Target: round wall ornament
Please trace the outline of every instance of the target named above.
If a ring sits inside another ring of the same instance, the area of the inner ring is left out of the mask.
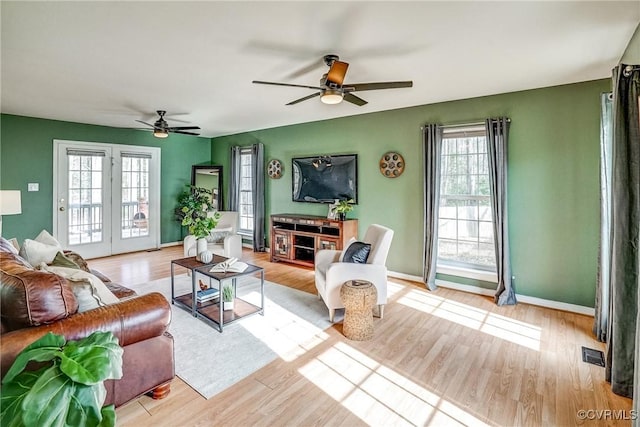
[[[394,152],[387,152],[381,157],[379,165],[380,171],[385,177],[391,178],[395,178],[399,176],[403,173],[405,167],[405,163],[404,159],[400,153]]]
[[[267,169],[267,173],[269,177],[273,179],[277,179],[281,178],[283,170],[283,168],[282,164],[279,160],[275,159],[273,159],[269,161]]]

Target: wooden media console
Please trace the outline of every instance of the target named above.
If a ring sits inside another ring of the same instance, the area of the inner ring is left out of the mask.
[[[312,267],[314,267],[315,252],[322,249],[329,249],[342,250],[351,238],[357,238],[358,228],[358,219],[349,219],[342,221],[319,216],[315,216],[288,214],[276,214],[271,216],[271,262],[282,261]]]

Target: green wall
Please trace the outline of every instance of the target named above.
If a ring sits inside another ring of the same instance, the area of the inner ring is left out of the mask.
[[[509,208],[510,240],[516,291],[525,295],[593,307],[598,243],[599,203],[599,93],[610,90],[609,79],[408,108],[256,131],[212,139],[212,162],[225,165],[225,183],[229,182],[229,146],[246,145],[259,141],[265,144],[265,162],[275,157],[285,164],[284,176],[279,180],[266,179],[266,214],[287,213],[326,215],[327,205],[291,202],[291,157],[321,154],[357,153],[359,157],[358,205],[350,216],[359,219],[361,234],[369,224],[378,223],[391,227],[396,232],[387,264],[390,270],[420,276],[422,272],[423,210],[421,143],[421,125],[433,122],[445,124],[479,121],[487,117],[508,116],[512,119],[509,148]],[[396,179],[385,178],[378,170],[379,159],[386,151],[399,151],[407,162],[405,173]],[[487,287],[493,285],[460,279],[464,283]],[[350,105],[342,105],[338,108],[358,108]]]
[[[640,24],[639,24],[630,40],[620,61],[621,63],[629,65],[640,65]]]
[[[209,139],[190,136],[173,134],[162,140],[153,137],[151,133],[138,130],[91,125],[2,114],[0,118],[0,189],[18,189],[22,191],[22,215],[3,216],[3,236],[16,237],[21,241],[26,238],[33,238],[43,229],[52,230],[53,224],[52,206],[53,182],[53,140],[57,139],[161,147],[161,243],[172,242],[182,239],[182,230],[173,215],[177,195],[191,179],[191,165],[209,161],[211,145]],[[28,182],[39,182],[40,192],[27,192]]]

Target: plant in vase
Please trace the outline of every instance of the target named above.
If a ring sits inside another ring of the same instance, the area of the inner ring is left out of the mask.
[[[178,198],[178,205],[175,210],[176,219],[184,226],[188,227],[188,233],[197,238],[197,250],[198,260],[200,254],[207,250],[207,244],[206,237],[209,236],[211,230],[215,228],[221,216],[219,212],[215,211],[212,215],[210,212],[212,196],[212,191],[204,188],[188,185],[189,189],[182,192]]]
[[[103,406],[107,392],[103,382],[108,379],[120,379],[122,375],[122,359],[123,349],[119,346],[117,338],[110,332],[95,332],[86,338],[76,341],[66,341],[65,337],[49,332],[20,352],[2,381],[1,398],[2,406],[0,414],[2,425],[13,426],[114,426],[116,419],[114,405]],[[31,361],[40,362],[40,368],[34,371],[25,369]]]
[[[234,291],[232,286],[224,286],[222,291],[223,297],[223,310],[233,310],[234,306]]]
[[[337,216],[339,220],[345,220],[347,214],[353,210],[353,204],[355,203],[353,199],[342,199],[344,200],[339,200],[333,210],[333,211]]]

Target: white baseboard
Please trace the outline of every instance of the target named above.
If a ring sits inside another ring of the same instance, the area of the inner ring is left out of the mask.
[[[518,302],[564,311],[590,316],[595,316],[595,308],[556,301],[518,294],[516,295]],[[448,281],[436,279],[436,285],[442,287],[466,292],[486,296],[494,296],[496,291],[476,286],[466,285]],[[388,271],[388,276],[421,283],[423,282],[423,277],[412,275],[392,271]]]
[[[177,242],[172,242],[162,243],[160,246],[160,248],[176,246],[184,244],[183,243],[183,241],[175,241]]]

